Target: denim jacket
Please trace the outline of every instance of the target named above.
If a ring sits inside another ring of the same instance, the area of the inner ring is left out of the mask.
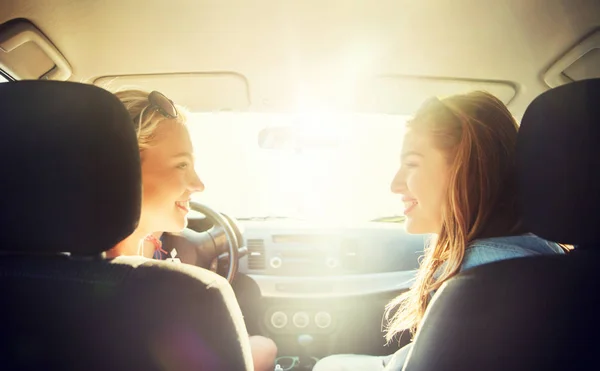
[[[476,240],[470,243],[466,250],[460,270],[460,272],[484,264],[503,260],[530,256],[550,254],[563,254],[564,250],[558,244],[544,240],[532,234],[491,238]],[[433,276],[438,277],[444,265],[441,265]],[[433,297],[434,292],[431,292],[429,297]]]
[[[476,266],[497,261],[530,256],[552,254],[564,254],[564,250],[558,244],[544,240],[532,234],[515,236],[500,237],[477,240],[473,241],[466,250],[461,269],[463,271]]]
[[[551,254],[564,254],[563,248],[556,243],[547,241],[532,234],[490,238],[477,240],[470,243],[466,250],[460,270],[461,272],[480,265],[497,261],[531,256]],[[443,266],[442,264],[434,274],[434,278],[438,276]],[[435,291],[429,294],[433,298]]]

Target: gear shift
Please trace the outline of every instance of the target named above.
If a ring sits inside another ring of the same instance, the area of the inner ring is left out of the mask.
[[[313,337],[307,334],[303,334],[298,336],[297,340],[299,345],[300,345],[301,349],[300,355],[298,357],[298,363],[297,369],[302,370],[312,370],[315,364],[315,360],[311,356],[309,351],[309,347],[313,342]]]

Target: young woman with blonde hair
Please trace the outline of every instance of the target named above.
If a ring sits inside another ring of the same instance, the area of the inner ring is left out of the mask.
[[[137,134],[142,166],[142,187],[143,191],[141,216],[138,226],[134,233],[106,253],[109,258],[124,255],[142,255],[148,257],[161,256],[162,249],[160,241],[156,238],[157,232],[179,232],[187,226],[187,215],[190,210],[189,201],[192,193],[204,191],[204,185],[195,171],[194,164],[193,148],[186,125],[185,109],[176,105],[161,93],[154,91],[150,93],[139,90],[126,90],[115,93],[128,111]],[[277,347],[272,340],[259,336],[251,336],[250,341],[255,370],[273,370]]]
[[[543,254],[563,253],[563,247],[529,234],[522,223],[517,202],[515,172],[515,153],[518,125],[504,104],[494,96],[483,92],[474,92],[441,99],[434,98],[426,102],[408,123],[402,149],[401,164],[391,184],[392,192],[401,195],[404,203],[405,227],[409,233],[432,234],[414,283],[410,289],[390,302],[386,308],[388,323],[386,338],[389,342],[408,329],[413,334],[417,331],[431,297],[444,282],[461,271],[478,265],[500,260]],[[346,355],[327,357],[317,364],[314,371],[341,370],[401,370],[410,347],[410,343],[391,356],[381,357]]]

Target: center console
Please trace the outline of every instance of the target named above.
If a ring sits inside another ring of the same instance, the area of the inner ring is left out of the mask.
[[[239,271],[246,283],[245,287],[235,288],[250,333],[270,337],[278,345],[278,363],[281,370],[310,370],[318,358],[337,353],[367,353],[384,355],[394,353],[392,347],[386,348],[381,327],[383,311],[389,300],[410,287],[424,245],[423,236],[407,236],[398,226],[374,225],[333,229],[278,225],[259,223],[245,226],[244,237],[250,254],[240,260]]]

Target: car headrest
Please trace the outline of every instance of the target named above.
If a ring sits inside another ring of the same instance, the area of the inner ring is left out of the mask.
[[[98,87],[78,83],[50,81],[20,81],[0,84],[0,175],[0,252],[45,253],[69,252],[75,255],[96,255],[111,248],[134,231],[138,223],[141,209],[141,173],[139,152],[135,132],[126,109],[114,95]]]
[[[523,208],[524,221],[531,232],[552,241],[576,245],[580,248],[596,244],[600,246],[600,78],[567,84],[545,92],[535,99],[528,107],[522,119],[517,146],[517,155],[520,195]]]

